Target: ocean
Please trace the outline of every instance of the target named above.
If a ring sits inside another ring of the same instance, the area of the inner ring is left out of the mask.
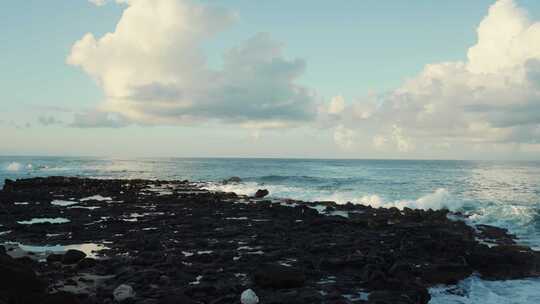
[[[328,200],[344,203],[350,202],[385,207],[436,209],[445,208],[467,214],[469,225],[488,224],[506,228],[519,237],[519,243],[540,250],[540,162],[464,161],[420,160],[326,160],[304,159],[146,158],[133,159],[78,157],[0,157],[0,187],[6,178],[11,179],[57,175],[105,178],[186,179],[203,183],[205,187],[214,190],[231,191],[241,194],[252,194],[258,189],[264,188],[269,190],[272,197],[306,200]],[[534,279],[488,282],[473,276],[454,287],[441,286],[431,289],[432,303],[540,303],[540,280]],[[243,183],[222,185],[221,180],[238,175]]]

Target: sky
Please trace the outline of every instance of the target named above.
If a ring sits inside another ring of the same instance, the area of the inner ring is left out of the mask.
[[[152,157],[275,157],[437,159],[540,159],[540,2],[531,0],[366,1],[138,0],[2,1],[0,9],[0,155],[30,155]]]

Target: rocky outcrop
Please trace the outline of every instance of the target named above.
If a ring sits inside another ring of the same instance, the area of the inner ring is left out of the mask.
[[[356,303],[429,303],[428,287],[438,284],[453,284],[476,272],[486,279],[508,279],[539,276],[539,252],[515,244],[515,238],[506,231],[492,226],[469,227],[464,222],[447,219],[448,211],[373,208],[354,204],[338,205],[332,202],[305,202],[286,200],[277,203],[259,198],[220,192],[209,192],[187,181],[107,180],[50,177],[6,182],[0,194],[0,201],[7,213],[0,212],[3,233],[0,240],[18,242],[29,245],[70,244],[79,249],[43,256],[38,253],[17,259],[11,257],[14,253],[0,250],[0,303],[39,303],[46,301],[57,303],[113,303],[121,298],[124,303],[239,303],[242,292],[251,289],[261,303],[352,303],[348,295],[365,294]],[[59,224],[48,223],[28,225],[17,223],[36,216],[47,218],[68,218],[70,222]],[[54,200],[78,201],[77,208],[50,204]],[[14,202],[28,202],[24,206]]]

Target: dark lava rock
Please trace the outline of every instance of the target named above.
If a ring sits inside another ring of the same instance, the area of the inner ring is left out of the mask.
[[[406,291],[386,290],[379,290],[370,293],[368,299],[369,303],[378,304],[428,304],[431,297],[427,291],[428,290],[417,293],[413,290]]]
[[[269,191],[265,189],[260,189],[258,190],[257,190],[254,196],[256,198],[262,198],[268,195],[269,193]]]
[[[490,248],[484,245],[478,245],[475,249],[466,259],[474,269],[477,269],[483,278],[495,280],[510,279],[538,276],[540,275],[540,253],[532,250],[528,247],[513,245],[503,245]]]
[[[510,279],[540,276],[540,252],[514,244],[514,237],[505,230],[490,226],[480,226],[476,230],[462,222],[448,219],[448,210],[425,210],[376,208],[351,203],[340,205],[330,202],[307,202],[285,199],[280,204],[233,193],[211,192],[187,181],[107,180],[67,177],[51,177],[7,181],[0,195],[0,202],[8,212],[0,212],[1,229],[12,231],[2,236],[2,240],[30,245],[103,243],[107,246],[99,253],[102,259],[89,259],[81,251],[71,250],[64,255],[49,255],[46,263],[37,263],[34,255],[12,260],[0,245],[0,303],[12,304],[42,303],[46,300],[55,303],[111,304],[114,287],[128,283],[137,293],[129,302],[142,304],[177,303],[237,303],[241,292],[252,287],[263,303],[353,303],[343,295],[353,295],[362,290],[370,294],[368,303],[429,303],[428,288],[438,284],[453,284],[475,272],[487,279]],[[63,217],[70,219],[70,223],[21,225],[16,222],[37,215],[50,218]],[[47,295],[46,290],[53,292],[62,286],[95,289],[85,296],[76,297],[62,293]],[[80,206],[99,208],[88,209],[60,207],[50,204],[53,199],[80,200]],[[112,200],[81,200],[99,194]],[[259,190],[257,198],[268,196],[268,190]],[[497,245],[491,248],[480,243],[478,239]],[[241,182],[235,178],[225,182]],[[13,204],[25,201],[28,205]]]
[[[48,255],[46,259],[48,263],[61,262],[63,258],[63,255],[61,254],[56,254],[52,253]]]
[[[235,183],[239,183],[243,181],[242,180],[240,177],[234,176],[232,177],[231,177],[222,181],[223,184]]]
[[[41,303],[44,304],[79,304],[81,303],[76,295],[66,292],[60,291],[62,292],[59,292],[47,295]]]
[[[84,258],[77,263],[77,267],[80,269],[87,269],[96,266],[97,262],[95,259],[91,258]]]
[[[4,301],[7,303],[39,303],[46,286],[43,281],[38,278],[33,270],[17,262],[9,256],[4,254],[0,254],[0,301]]]
[[[198,302],[196,302],[187,296],[183,293],[179,292],[174,293],[166,296],[159,300],[158,304],[180,304],[178,303],[187,304],[194,304]]]
[[[303,272],[297,269],[292,268],[279,265],[270,264],[262,267],[256,272],[254,278],[257,285],[262,287],[280,289],[295,288],[302,287],[305,282],[305,276]]]
[[[71,264],[75,264],[77,263],[86,257],[86,255],[84,252],[77,250],[73,249],[69,249],[63,256],[62,261],[63,264],[67,264],[67,265]]]
[[[500,245],[511,245],[515,244],[516,236],[509,234],[507,229],[503,228],[496,227],[488,225],[476,225],[476,227],[479,232],[479,237],[485,241],[492,242],[496,243]]]

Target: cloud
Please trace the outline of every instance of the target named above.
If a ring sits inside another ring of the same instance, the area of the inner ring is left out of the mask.
[[[304,71],[306,64],[302,59],[288,59],[283,54],[283,44],[276,42],[268,33],[260,33],[224,53],[222,69],[215,69],[210,67],[202,50],[203,44],[233,24],[237,17],[234,13],[221,8],[198,4],[185,0],[130,0],[113,32],[97,37],[90,32],[74,44],[67,59],[67,63],[81,68],[100,85],[106,96],[106,101],[98,108],[102,111],[116,113],[135,123],[148,124],[194,124],[210,120],[228,123],[251,123],[292,125],[315,119],[315,92],[297,83]]]
[[[129,124],[123,117],[119,116],[114,113],[110,113],[93,110],[80,113],[76,113],[74,116],[74,121],[70,125],[70,127],[79,128],[118,128],[127,126]]]
[[[59,120],[52,116],[39,116],[38,118],[38,122],[43,125],[46,126],[54,125],[58,124],[62,124],[62,121]]]
[[[355,131],[347,128],[342,125],[339,125],[335,128],[334,133],[334,140],[337,145],[342,149],[344,150],[348,150],[352,148],[355,143]]]
[[[540,23],[530,21],[525,11],[517,6],[513,0],[499,0],[489,8],[488,12],[477,28],[477,42],[467,51],[467,60],[463,61],[427,64],[420,74],[406,81],[398,88],[385,93],[354,100],[346,104],[345,108],[339,111],[343,115],[335,123],[372,138],[372,148],[406,152],[427,148],[473,145],[525,145],[538,142],[540,126]],[[329,105],[329,110],[335,108],[336,103],[334,99]]]
[[[333,97],[330,102],[328,109],[328,113],[331,114],[338,114],[342,113],[345,108],[345,104],[343,96],[339,95],[334,97]]]
[[[373,147],[374,145],[375,149],[380,150],[385,148],[388,142],[388,139],[385,137],[381,135],[375,135],[372,140],[373,144]]]
[[[0,126],[2,126],[8,128],[23,129],[27,129],[32,127],[31,123],[27,122],[10,120],[6,120],[0,119]]]
[[[411,140],[404,135],[403,132],[402,128],[398,127],[397,125],[393,125],[392,128],[392,138],[397,146],[397,150],[401,152],[408,152],[414,149],[414,144],[411,143]]]
[[[97,6],[102,6],[106,4],[107,2],[107,0],[87,0],[91,3]]]
[[[90,3],[95,5],[99,7],[99,6],[103,6],[108,3],[114,0],[88,0]],[[115,0],[113,1],[119,4],[127,3],[133,0]]]

